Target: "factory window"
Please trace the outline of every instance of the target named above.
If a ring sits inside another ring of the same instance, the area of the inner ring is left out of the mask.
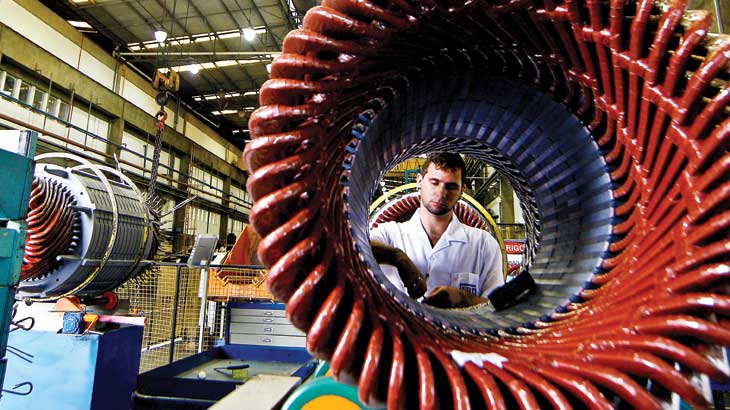
[[[25,82],[21,82],[19,90],[19,93],[17,98],[22,102],[24,103],[28,103],[28,101],[30,94],[31,90],[31,86],[27,83]]]
[[[165,164],[169,166],[169,168],[165,168],[162,172],[171,177],[175,177],[175,167],[174,169],[175,164],[178,160],[178,157],[173,154],[168,154],[168,159]]]
[[[181,171],[182,158],[181,156],[175,155],[173,159],[171,175],[176,182],[174,182],[173,185],[179,188],[184,188],[180,182],[178,182],[180,179],[181,174],[180,169]]]
[[[240,211],[245,212],[250,204],[251,203],[247,204],[247,193],[244,189],[232,184],[230,188],[230,206],[234,209]]]
[[[47,111],[50,115],[57,117],[58,117],[60,105],[60,100],[56,97],[52,96],[48,98]]]
[[[33,99],[33,107],[39,110],[44,111],[45,111],[46,105],[48,99],[47,97],[47,93],[36,89]]]
[[[47,111],[50,115],[54,116],[63,121],[68,121],[68,117],[70,108],[69,104],[54,96],[48,97]]]
[[[244,226],[244,222],[240,220],[234,219],[229,219],[230,223],[229,232],[233,232],[234,233],[238,236],[243,230]]]
[[[63,101],[59,100],[59,107],[58,116],[61,120],[68,121],[69,119],[70,108],[69,104]]]
[[[9,95],[12,95],[13,91],[16,81],[20,81],[19,80],[12,76],[8,74],[7,74],[4,85],[3,84],[2,92]]]

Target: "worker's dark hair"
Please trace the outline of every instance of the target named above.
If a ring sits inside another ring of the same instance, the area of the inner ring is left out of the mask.
[[[467,182],[466,175],[466,166],[461,156],[458,154],[446,152],[435,152],[429,154],[422,166],[420,175],[425,176],[429,166],[432,163],[439,169],[450,171],[455,171],[460,168],[461,172],[462,185],[466,186]]]

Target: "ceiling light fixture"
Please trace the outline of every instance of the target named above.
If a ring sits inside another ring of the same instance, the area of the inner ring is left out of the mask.
[[[251,42],[255,39],[256,35],[256,31],[254,29],[250,28],[246,28],[242,30],[243,36],[245,40]]]
[[[158,30],[154,32],[154,36],[157,42],[162,44],[163,43],[164,43],[167,37],[167,32],[163,30]]]
[[[78,29],[93,29],[93,27],[86,22],[84,21],[71,20],[67,20],[68,23],[74,27]]]

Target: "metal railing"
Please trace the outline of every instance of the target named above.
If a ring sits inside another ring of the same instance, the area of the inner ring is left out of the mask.
[[[225,338],[226,318],[222,311],[227,303],[234,300],[271,300],[272,296],[263,284],[267,271],[262,265],[225,265],[189,266],[183,262],[169,262],[151,261],[155,267],[155,272],[127,283],[117,289],[121,300],[129,299],[129,313],[145,316],[147,320],[144,333],[140,373],[192,355],[212,347]],[[209,305],[216,305],[212,310]]]

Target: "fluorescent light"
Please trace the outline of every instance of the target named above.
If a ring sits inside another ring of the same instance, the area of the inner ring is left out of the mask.
[[[230,32],[232,33],[219,34],[218,37],[220,39],[233,38],[240,37],[241,34],[238,32]]]
[[[90,29],[94,28],[86,22],[84,21],[80,21],[68,20],[68,23],[74,27],[79,28]]]
[[[242,31],[245,40],[250,42],[254,40],[256,37],[256,32],[254,29],[250,28],[244,28]]]
[[[167,37],[167,32],[163,30],[158,30],[154,32],[154,36],[157,42],[160,43],[164,43]]]
[[[167,46],[181,46],[187,44],[214,41],[217,39],[227,39],[245,36],[244,35],[244,30],[240,29],[235,29],[216,32],[201,33],[175,37],[165,37],[164,41]],[[266,28],[262,26],[248,29],[253,31],[254,35],[262,35],[267,33]],[[159,42],[155,40],[150,40],[141,44],[135,43],[129,43],[128,46],[139,45],[148,46],[148,44],[153,43],[156,45]],[[268,52],[263,54],[273,57],[281,54],[280,52]]]
[[[219,61],[216,61],[215,63],[218,68],[223,67],[232,66],[237,64],[235,60],[223,60]]]
[[[242,65],[249,64],[253,64],[265,62],[269,62],[272,60],[270,59],[265,59],[255,58],[257,59],[237,60],[237,63]]]
[[[198,95],[193,97],[196,101],[209,100],[215,100],[222,99],[235,98],[245,96],[257,95],[259,93],[256,91],[248,91],[243,93],[239,92],[230,91],[228,92],[222,92],[215,94]],[[253,110],[257,107],[244,107],[243,110]],[[202,64],[202,68],[206,68],[204,64]],[[179,72],[180,67],[178,67]]]
[[[213,111],[212,110],[211,114],[216,115],[225,115],[234,114],[238,112],[237,110],[227,109],[229,110]]]
[[[190,72],[195,75],[196,74],[198,74],[200,70],[200,65],[196,64],[194,64],[190,66]]]

